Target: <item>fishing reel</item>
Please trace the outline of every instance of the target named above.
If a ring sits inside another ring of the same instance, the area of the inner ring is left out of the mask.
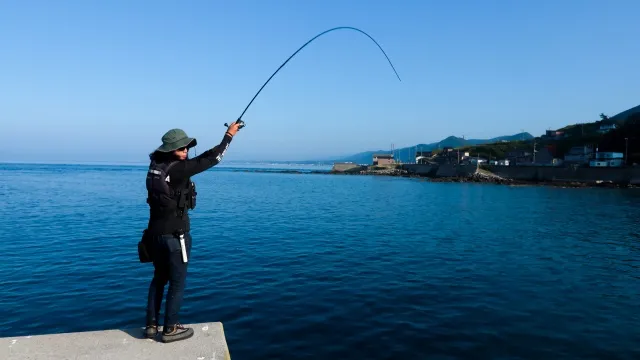
[[[238,129],[239,130],[246,126],[244,122],[245,121],[243,121],[239,119],[236,122],[239,124]],[[225,123],[224,125],[225,127],[229,127],[228,123]]]

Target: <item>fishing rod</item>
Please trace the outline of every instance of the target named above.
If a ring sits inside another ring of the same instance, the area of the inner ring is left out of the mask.
[[[241,114],[236,122],[239,124],[239,129],[243,128],[245,124],[242,117],[248,109],[258,95],[267,84],[296,54],[313,41],[317,38],[323,35],[332,31],[344,29],[353,30],[357,31],[365,35],[371,39],[375,43],[385,56],[400,82],[401,80],[398,74],[386,53],[378,43],[375,39],[365,32],[357,28],[353,27],[342,26],[326,30],[312,38],[303,45],[288,58],[268,79],[257,92]],[[229,126],[226,122],[224,126],[228,127]]]

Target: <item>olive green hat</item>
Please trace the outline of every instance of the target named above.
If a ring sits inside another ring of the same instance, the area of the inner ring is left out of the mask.
[[[158,147],[156,151],[163,152],[171,152],[186,146],[188,148],[190,148],[197,145],[197,142],[195,138],[188,137],[184,130],[178,129],[171,129],[163,135],[162,140],[162,145]]]

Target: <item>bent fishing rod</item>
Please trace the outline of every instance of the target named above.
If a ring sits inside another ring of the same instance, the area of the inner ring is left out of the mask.
[[[274,76],[299,52],[305,47],[317,38],[323,35],[332,31],[344,29],[357,31],[365,35],[371,39],[375,43],[385,56],[400,82],[401,80],[398,74],[386,53],[378,43],[375,39],[365,32],[359,29],[354,27],[343,26],[341,27],[336,27],[322,32],[311,39],[304,44],[287,59],[268,79],[257,92],[236,121],[239,125],[239,129],[243,128],[245,124],[242,118],[245,113],[258,95]],[[226,122],[224,126],[228,127],[229,126]]]

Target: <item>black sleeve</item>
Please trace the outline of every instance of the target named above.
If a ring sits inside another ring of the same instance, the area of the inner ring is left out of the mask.
[[[169,174],[174,178],[178,178],[183,179],[191,177],[208,169],[218,164],[222,159],[233,137],[225,133],[225,134],[220,144],[206,151],[194,158],[179,162],[170,169]]]

